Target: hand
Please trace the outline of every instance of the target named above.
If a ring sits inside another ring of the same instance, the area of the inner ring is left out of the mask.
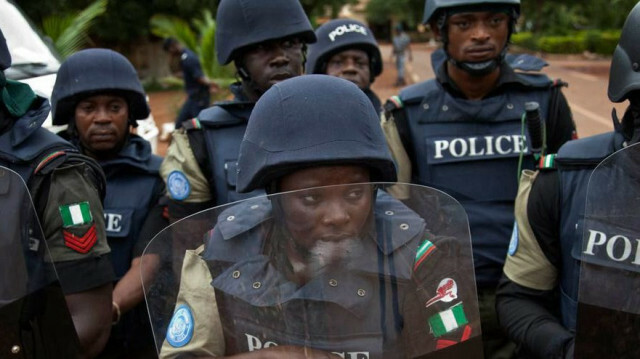
[[[220,88],[218,84],[213,81],[210,81],[208,85],[209,86],[209,90],[210,94],[215,94],[219,92],[220,90]]]

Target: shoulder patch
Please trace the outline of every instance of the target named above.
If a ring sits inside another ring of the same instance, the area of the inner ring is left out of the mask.
[[[176,348],[182,347],[189,343],[193,336],[194,328],[194,322],[192,312],[189,306],[185,305],[181,305],[176,309],[167,329],[166,339],[170,345]]]
[[[449,278],[444,278],[439,284],[436,290],[436,295],[425,303],[425,307],[429,308],[428,307],[436,303],[441,301],[447,303],[451,302],[459,297],[457,295],[458,291],[457,284],[453,279]]]
[[[187,198],[190,194],[191,190],[191,186],[189,181],[185,174],[180,171],[176,170],[171,172],[167,178],[167,184],[168,190],[173,200],[183,200]]]
[[[79,253],[84,254],[88,253],[94,246],[97,242],[97,238],[96,227],[93,223],[85,233],[81,235],[77,235],[73,233],[71,229],[67,230],[63,230],[64,244],[69,248]]]
[[[518,229],[517,222],[514,222],[514,224],[511,238],[508,249],[508,253],[511,257],[512,256],[517,252],[519,241]]]
[[[35,171],[34,169],[34,174],[36,174],[37,173],[49,163],[55,159],[61,156],[63,156],[67,153],[64,151],[56,151],[44,157],[36,167]]]
[[[446,310],[438,313],[432,316],[428,319],[429,325],[431,329],[431,333],[437,338],[454,331],[468,324],[468,320],[466,317],[462,301]]]
[[[83,225],[92,222],[92,217],[89,202],[85,201],[85,202],[76,203],[67,205],[63,205],[59,206],[59,211],[61,215],[63,223],[63,227],[66,228]]]
[[[539,168],[542,169],[552,169],[556,168],[555,157],[556,159],[556,154],[547,154],[549,155],[542,156],[540,159],[539,164]]]
[[[436,250],[436,246],[431,242],[427,239],[425,239],[418,249],[416,253],[414,265],[414,271],[416,271],[422,263],[426,260],[428,256]]]
[[[202,129],[202,126],[198,118],[197,117],[189,120],[184,121],[182,124],[183,128],[185,128],[187,130],[198,130]]]

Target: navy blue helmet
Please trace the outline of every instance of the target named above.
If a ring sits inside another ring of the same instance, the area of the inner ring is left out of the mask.
[[[257,102],[251,114],[241,147],[238,162],[238,192],[245,192],[265,188],[282,176],[297,170],[314,166],[352,164],[371,168],[371,180],[375,182],[396,182],[396,169],[388,149],[379,121],[378,113],[364,93],[354,84],[346,80],[326,75],[305,75],[286,80],[271,87]]]
[[[111,92],[121,95],[126,98],[129,106],[130,125],[136,126],[136,120],[148,117],[150,113],[144,90],[138,78],[137,72],[131,63],[122,55],[112,50],[95,48],[80,51],[74,54],[64,61],[59,69],[57,77],[52,94],[52,113],[54,125],[66,125],[73,119],[76,103],[84,97],[103,92]]]
[[[328,22],[316,29],[317,42],[310,46],[307,56],[306,73],[311,74],[325,74],[328,61],[334,54],[350,49],[359,49],[364,51],[369,55],[370,63],[371,81],[382,72],[383,65],[380,50],[373,34],[369,28],[361,22],[350,19],[337,19]]]
[[[612,58],[608,88],[608,95],[610,100],[614,102],[622,102],[628,97],[629,93],[640,89],[640,45],[637,40],[640,35],[640,3],[635,5],[625,21],[619,42],[615,50]]]
[[[308,43],[316,42],[316,38],[308,18],[298,0],[220,0],[216,16],[217,27],[215,44],[218,62],[222,64],[227,64],[234,60],[237,51],[245,47],[267,41],[292,36],[299,36],[303,42]]]

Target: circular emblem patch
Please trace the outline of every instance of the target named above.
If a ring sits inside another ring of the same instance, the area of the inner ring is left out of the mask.
[[[168,190],[170,194],[173,199],[178,200],[182,200],[186,199],[189,195],[191,190],[189,181],[185,175],[185,174],[179,171],[174,171],[169,174],[167,181]]]
[[[182,305],[175,311],[167,330],[166,338],[170,345],[177,348],[182,347],[189,343],[193,335],[194,325],[193,317],[190,308],[186,305]]]
[[[508,250],[508,255],[512,256],[517,252],[519,239],[517,222],[515,222]]]

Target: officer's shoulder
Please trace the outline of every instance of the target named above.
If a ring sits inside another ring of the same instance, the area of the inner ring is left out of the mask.
[[[560,164],[578,161],[598,163],[609,155],[614,152],[615,148],[614,147],[616,134],[614,131],[566,142],[559,150],[558,153],[557,160]]]
[[[522,84],[528,87],[534,87],[547,88],[556,85],[565,84],[560,81],[554,81],[545,74],[540,71],[549,64],[545,60],[529,54],[507,54],[505,58],[506,64],[514,71],[515,75]]]
[[[407,106],[420,102],[433,91],[438,91],[438,85],[434,79],[411,85],[401,90],[399,94],[389,97],[383,107],[386,112],[390,112],[402,109]]]
[[[206,236],[204,257],[208,259],[218,259],[226,261],[232,261],[244,257],[250,252],[258,252],[262,249],[259,243],[263,240],[263,232],[254,230],[272,218],[272,210],[271,201],[265,196],[253,198],[234,204],[220,212],[215,220],[215,226]]]
[[[221,102],[217,102],[212,106],[201,111],[198,115],[197,120],[199,123],[199,128],[206,127],[221,127],[230,126],[238,124],[246,123],[249,115],[252,109],[252,104],[235,101],[223,101]]]
[[[380,247],[386,255],[406,245],[422,234],[426,225],[425,220],[414,211],[402,202],[396,199],[383,190],[379,190],[377,194],[374,211],[377,222],[385,224],[385,228],[390,229],[391,245],[381,243]],[[378,238],[380,241],[384,238]]]

